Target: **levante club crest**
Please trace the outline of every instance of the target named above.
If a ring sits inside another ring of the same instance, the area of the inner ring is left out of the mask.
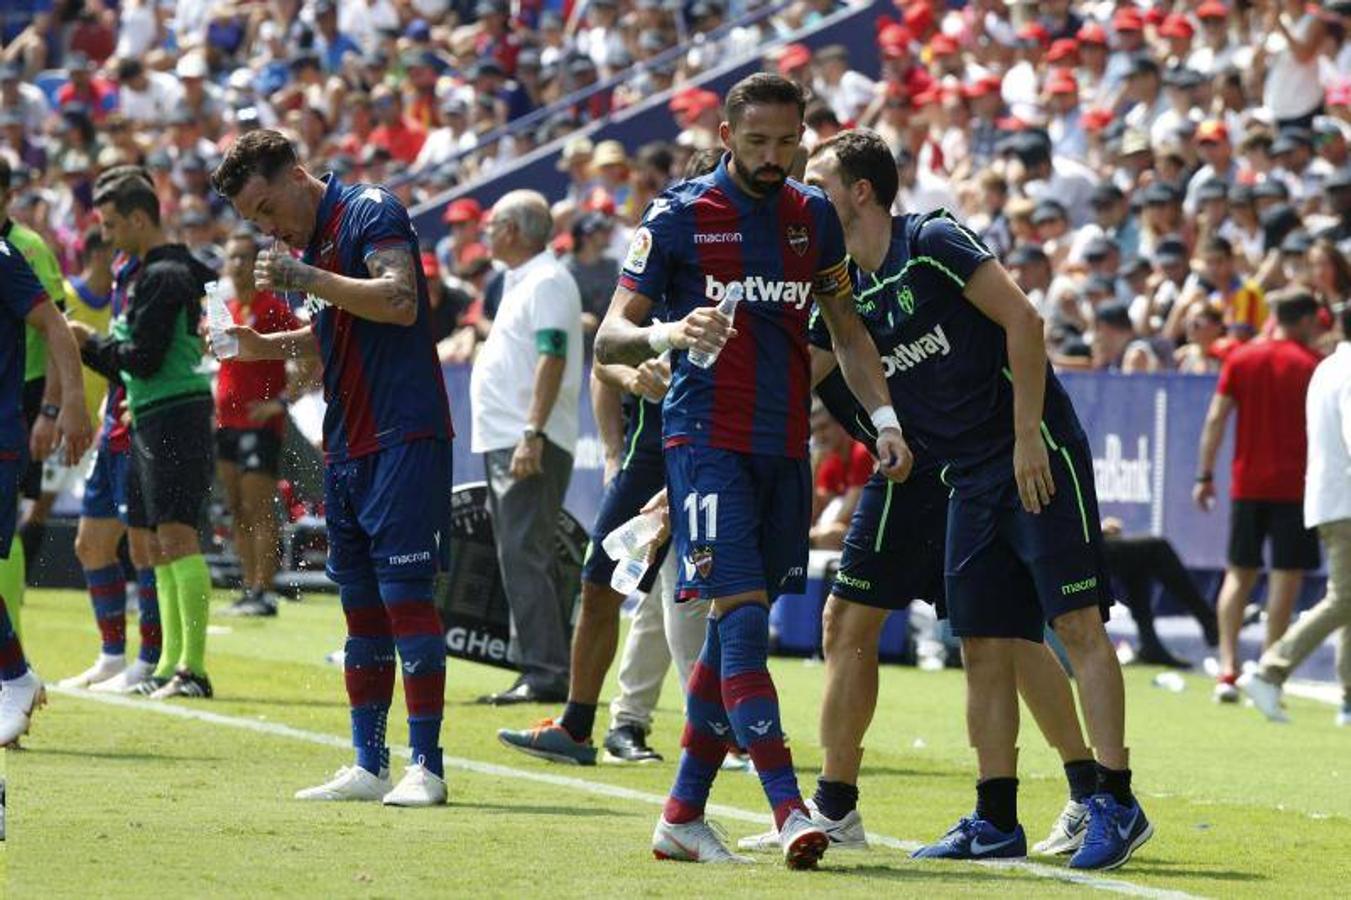
[[[808,230],[805,225],[788,225],[786,231],[786,238],[788,246],[799,256],[805,255],[809,247],[810,239]]]

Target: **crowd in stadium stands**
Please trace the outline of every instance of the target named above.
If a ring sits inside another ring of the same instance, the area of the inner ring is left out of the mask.
[[[950,208],[995,249],[1043,316],[1051,361],[1065,370],[1215,373],[1236,346],[1271,335],[1277,327],[1268,297],[1286,287],[1306,286],[1319,305],[1315,350],[1328,352],[1341,331],[1334,312],[1351,294],[1351,2],[1128,2],[900,0],[875,22],[880,78],[858,72],[844,46],[768,45],[844,7],[840,0],[801,0],[756,17],[759,0],[581,0],[566,4],[491,0],[182,0],[173,4],[144,0],[24,0],[0,10],[0,149],[14,169],[10,217],[38,232],[72,275],[84,268],[94,177],[115,164],[142,163],[153,177],[167,231],[218,271],[238,222],[208,181],[224,147],[252,128],[277,126],[293,137],[309,169],[389,185],[410,205],[507,168],[531,150],[557,140],[568,187],[553,202],[551,247],[579,287],[585,348],[605,311],[626,245],[648,202],[683,171],[691,154],[717,146],[721,99],[696,81],[717,62],[762,53],[764,66],[808,87],[806,146],[853,126],[875,128],[892,146],[901,181],[898,212]],[[484,205],[465,196],[444,205],[445,238],[422,248],[441,360],[468,363],[488,336],[501,298],[507,268],[490,253]],[[667,90],[674,138],[634,147],[572,133],[587,124]],[[585,89],[618,76],[618,83],[592,94]]]

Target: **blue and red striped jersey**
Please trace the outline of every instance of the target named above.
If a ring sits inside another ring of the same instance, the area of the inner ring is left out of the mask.
[[[48,297],[46,292],[19,250],[4,238],[0,238],[0,346],[0,453],[11,458],[25,446],[26,432],[22,410],[25,362],[26,319],[30,312]]]
[[[122,413],[126,395],[125,388],[120,381],[111,381],[105,405],[102,442],[109,452],[118,453],[130,450],[130,436],[129,425],[122,421]],[[140,267],[140,260],[135,256],[119,252],[113,262],[113,282],[111,296],[113,321],[124,320],[127,312],[127,302],[129,287],[134,282]]]
[[[302,259],[308,264],[352,278],[370,278],[366,261],[372,253],[394,246],[409,251],[417,278],[418,319],[410,326],[376,322],[355,316],[312,295],[307,300],[322,359],[326,409],[323,427],[325,457],[328,462],[340,462],[420,439],[449,440],[453,434],[449,405],[432,329],[427,287],[418,240],[404,205],[384,187],[367,184],[342,185],[332,174],[324,176],[326,190],[318,211],[315,231]]]
[[[735,335],[709,370],[690,364],[684,352],[673,352],[673,381],[663,409],[665,445],[691,443],[742,452],[796,458],[806,457],[809,437],[810,373],[807,327],[814,291],[838,292],[848,282],[843,232],[834,210],[820,190],[789,180],[776,192],[758,199],[739,188],[728,172],[726,155],[714,173],[674,185],[651,203],[632,241],[619,284],[656,302],[666,302],[672,322],[701,306],[718,304],[731,285],[740,285],[742,300],[735,314]]]

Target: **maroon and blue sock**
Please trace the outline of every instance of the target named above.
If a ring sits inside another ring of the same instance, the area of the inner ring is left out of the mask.
[[[162,636],[155,570],[151,566],[137,571],[139,618],[139,627],[141,642],[138,658],[143,662],[153,667],[158,664],[161,654]]]
[[[727,752],[732,729],[723,707],[720,682],[721,648],[716,621],[709,619],[704,647],[692,670],[686,690],[686,721],[681,741],[682,750],[675,781],[664,808],[664,818],[673,825],[689,822],[702,817],[711,787]]]
[[[381,585],[402,667],[409,728],[409,744],[414,762],[419,762],[438,777],[444,777],[442,750],[439,739],[443,721],[446,650],[443,625],[433,601],[430,582]],[[413,594],[400,596],[406,590]]]
[[[792,810],[807,811],[799,791],[790,753],[783,740],[777,694],[767,667],[768,639],[768,608],[757,603],[747,603],[732,610],[718,620],[722,654],[722,693],[723,703],[739,744],[746,748],[755,766],[774,815],[776,827],[781,829]]]
[[[101,640],[101,650],[104,655],[119,656],[125,654],[126,638],[126,583],[120,564],[114,564],[100,568],[83,570]]]
[[[356,765],[378,776],[389,768],[389,752],[386,739],[387,717],[392,702],[395,674],[395,650],[390,621],[379,596],[378,588],[372,584],[340,588],[340,596],[347,624],[348,636],[345,644],[344,675],[350,709],[353,743],[356,754]]]
[[[22,677],[28,672],[28,666],[19,640],[13,627],[4,597],[0,596],[0,680],[8,681]]]

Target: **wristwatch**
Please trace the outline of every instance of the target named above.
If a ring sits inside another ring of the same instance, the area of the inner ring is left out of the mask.
[[[527,425],[523,431],[523,436],[525,440],[532,440],[542,436],[540,430],[532,426]]]
[[[60,415],[60,408],[57,404],[45,403],[40,408],[40,415],[48,418],[55,419]]]

